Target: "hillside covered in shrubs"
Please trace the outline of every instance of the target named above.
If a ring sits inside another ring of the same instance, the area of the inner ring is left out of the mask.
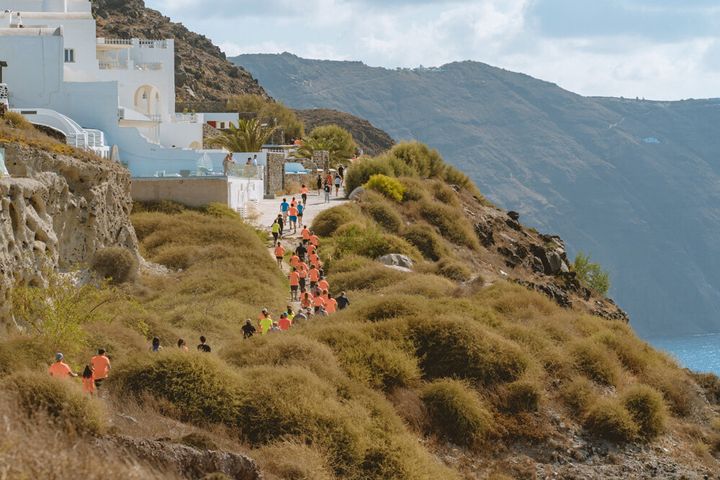
[[[298,479],[388,479],[681,477],[698,478],[717,472],[720,437],[717,378],[693,375],[636,337],[619,307],[578,280],[560,239],[522,227],[517,218],[490,205],[467,178],[424,145],[400,144],[379,157],[362,159],[351,167],[347,180],[354,201],[321,213],[314,223],[332,292],[347,291],[352,306],[329,317],[314,317],[286,332],[244,339],[240,328],[247,317],[255,320],[262,307],[279,313],[288,299],[288,282],[268,252],[269,240],[221,205],[192,211],[175,204],[136,205],[131,218],[145,263],[117,262],[123,268],[115,273],[109,258],[123,259],[122,252],[106,252],[89,265],[96,274],[83,298],[68,294],[48,304],[48,320],[36,330],[9,334],[0,341],[0,404],[13,414],[4,421],[10,447],[0,450],[0,464],[11,464],[10,477],[100,478],[200,478],[215,472],[239,478]],[[73,380],[58,382],[44,373],[55,351],[62,351],[77,372],[99,346],[109,351],[114,366],[99,399],[83,398]],[[385,266],[378,257],[399,253],[411,261],[401,268]],[[208,337],[213,353],[196,353],[192,347],[200,334]],[[97,448],[107,453],[80,462],[78,455]],[[151,338],[159,337],[163,349],[158,353],[148,351]],[[187,339],[191,352],[175,348],[177,338]],[[52,456],[28,443],[52,446]],[[53,282],[61,286],[70,280],[61,275]]]

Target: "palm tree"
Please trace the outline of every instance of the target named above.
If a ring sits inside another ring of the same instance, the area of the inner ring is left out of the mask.
[[[267,142],[278,127],[271,127],[261,123],[255,119],[241,119],[238,123],[238,127],[234,127],[231,123],[229,130],[221,132],[218,136],[211,138],[206,141],[207,146],[213,148],[221,148],[231,152],[257,152],[261,150],[263,145]]]

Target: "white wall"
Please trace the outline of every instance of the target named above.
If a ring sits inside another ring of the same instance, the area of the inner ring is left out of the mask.
[[[250,202],[260,201],[263,197],[263,180],[246,179],[242,179],[235,177],[228,177],[228,203],[231,208],[236,210]]]
[[[63,39],[59,36],[18,36],[6,37],[0,36],[0,59],[7,61],[8,67],[3,70],[3,81],[8,84],[10,95],[10,106],[25,107],[43,107],[52,103],[52,99],[62,94],[63,70]],[[27,61],[35,58],[41,61]]]
[[[193,148],[191,146],[194,142],[198,142],[194,148],[202,149],[203,127],[203,123],[175,123],[171,124],[163,123],[159,125],[160,131],[160,143],[164,146],[172,148],[174,147],[181,148]]]

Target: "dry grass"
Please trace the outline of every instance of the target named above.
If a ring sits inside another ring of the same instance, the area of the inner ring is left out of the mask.
[[[252,452],[252,456],[258,463],[268,480],[286,480],[332,480],[336,478],[326,460],[324,455],[311,446],[299,442],[287,441],[279,441],[256,450]]]
[[[588,432],[597,437],[616,442],[629,442],[633,440],[638,436],[639,428],[626,408],[618,401],[611,399],[600,399],[591,406],[586,416],[584,425]]]

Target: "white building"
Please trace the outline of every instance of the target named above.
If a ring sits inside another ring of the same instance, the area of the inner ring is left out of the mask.
[[[96,38],[96,25],[89,0],[0,0],[0,59],[8,63],[3,73],[3,80],[9,90],[9,103],[11,108],[22,112],[30,121],[56,129],[66,135],[68,142],[120,160],[136,178],[182,176],[186,179],[198,175],[222,175],[223,151],[202,150],[204,114],[179,114],[175,112],[174,45],[173,39],[152,40]],[[265,154],[258,153],[259,164],[265,164]],[[253,154],[241,153],[235,158],[243,158]],[[233,115],[221,115],[224,122]]]

